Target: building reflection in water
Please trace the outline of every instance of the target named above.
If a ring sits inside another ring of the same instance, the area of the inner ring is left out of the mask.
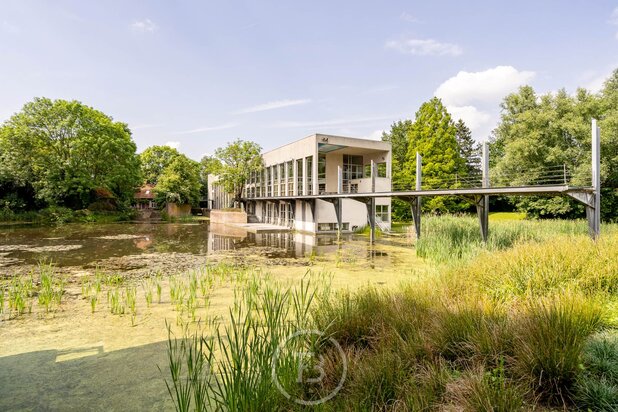
[[[224,225],[211,224],[209,228],[208,237],[208,254],[250,247],[264,247],[278,249],[281,253],[281,257],[292,257],[297,258],[310,256],[312,253],[319,254],[325,254],[335,252],[341,247],[341,242],[339,242],[336,235],[323,235],[317,236],[313,234],[284,231],[253,233],[242,228]],[[344,235],[339,240],[350,240],[353,235]]]

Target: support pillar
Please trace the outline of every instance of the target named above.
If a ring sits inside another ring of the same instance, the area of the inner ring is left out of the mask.
[[[376,222],[375,217],[375,198],[371,196],[366,202],[367,211],[368,215],[368,221],[370,229],[370,243],[373,244],[376,238],[375,231]]]
[[[416,237],[417,241],[420,237],[421,231],[421,197],[417,196],[410,201],[411,211],[415,228]]]
[[[343,190],[343,178],[342,167],[340,166],[338,166],[337,173],[337,194],[342,194]]]
[[[488,224],[489,202],[489,195],[481,195],[479,196],[475,196],[475,200],[480,226],[480,231],[483,242],[487,243],[488,237]],[[482,187],[486,188],[490,187],[489,176],[489,150],[487,142],[484,142],[482,149]]]
[[[338,234],[341,234],[342,228],[342,207],[343,199],[341,198],[336,198],[332,200],[335,208],[335,212],[337,221],[337,228]]]
[[[600,234],[600,191],[601,187],[600,180],[600,131],[596,119],[592,119],[592,182],[593,194],[592,205],[586,205],[586,212],[589,228],[589,233],[592,238],[596,240]]]

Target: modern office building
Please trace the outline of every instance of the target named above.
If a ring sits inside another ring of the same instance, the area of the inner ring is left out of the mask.
[[[264,170],[252,175],[247,184],[245,192],[247,212],[254,221],[285,226],[295,230],[314,233],[339,230],[333,203],[318,199],[289,198],[339,192],[343,193],[383,192],[391,191],[391,146],[388,142],[320,134],[315,134],[263,154]],[[368,210],[365,204],[352,199],[342,199],[342,231],[352,231],[368,225]],[[375,212],[377,225],[384,230],[390,229],[390,197],[376,198]],[[210,191],[214,209],[226,207],[221,200],[230,201],[215,184],[217,179],[213,179],[213,186]],[[372,168],[375,172],[375,188],[372,188]],[[341,173],[341,188],[338,180]]]

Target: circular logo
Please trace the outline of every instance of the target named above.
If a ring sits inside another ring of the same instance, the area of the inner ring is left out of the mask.
[[[332,337],[326,338],[324,333],[318,330],[299,330],[289,336],[279,344],[272,358],[272,378],[279,391],[288,399],[302,405],[312,406],[321,404],[333,398],[342,388],[347,375],[347,359],[345,353],[339,343]],[[326,359],[315,351],[316,345],[330,344],[335,350],[336,356],[341,360],[341,375],[335,387],[317,399],[306,399],[301,395],[292,395],[289,390],[285,388],[286,382],[302,388],[303,386],[311,388],[322,384],[327,376],[325,367]],[[294,375],[294,380],[289,377],[282,382],[279,369],[285,367],[289,375]]]

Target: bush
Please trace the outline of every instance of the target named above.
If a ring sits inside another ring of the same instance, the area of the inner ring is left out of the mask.
[[[618,410],[618,339],[617,335],[601,334],[592,337],[587,343],[583,353],[583,362],[584,370],[577,382],[575,390],[575,398],[578,405],[583,409],[599,411],[614,411]]]
[[[580,370],[581,354],[588,337],[603,325],[604,311],[599,305],[589,299],[584,299],[575,295],[551,298],[542,298],[528,303],[524,312],[515,317],[514,368],[522,378],[526,379],[539,395],[550,403],[562,405],[568,399]]]

